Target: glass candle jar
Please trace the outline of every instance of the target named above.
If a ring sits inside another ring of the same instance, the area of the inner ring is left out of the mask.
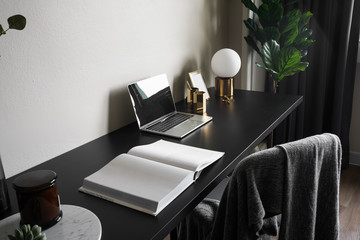
[[[57,176],[56,173],[50,170],[38,170],[36,171],[28,172],[16,178],[13,182],[13,186],[16,192],[20,214],[21,220],[20,224],[29,224],[32,226],[36,224],[40,226],[44,229],[51,227],[61,220],[62,214],[59,198],[56,185],[56,180]]]

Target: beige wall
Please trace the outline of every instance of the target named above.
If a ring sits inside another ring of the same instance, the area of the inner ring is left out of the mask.
[[[26,16],[28,23],[24,31],[10,31],[5,36],[1,36],[0,55],[0,151],[7,178],[81,145],[129,123],[135,120],[126,88],[128,83],[161,73],[167,73],[176,101],[184,97],[184,84],[188,72],[201,68],[208,87],[215,83],[210,68],[210,60],[214,52],[223,47],[232,47],[242,56],[242,70],[236,77],[235,88],[262,90],[262,82],[252,81],[260,73],[257,68],[247,67],[247,62],[253,61],[242,35],[245,30],[242,21],[248,13],[242,6],[241,1],[173,0],[139,0],[127,1],[123,0],[89,1],[53,0],[14,0],[10,1],[0,0],[0,23],[6,29],[8,16],[20,13]],[[360,152],[359,129],[359,81],[358,79],[354,99],[354,112],[351,133],[351,151]]]
[[[0,70],[0,151],[6,176],[9,177],[110,132],[135,120],[126,88],[128,83],[161,73],[167,73],[176,101],[184,97],[184,87],[188,72],[201,68],[207,85],[212,86],[214,81],[209,67],[210,59],[214,52],[225,45],[224,41],[227,37],[226,1],[188,0],[131,0],[81,1],[63,0],[14,0],[8,1],[0,0],[0,22],[5,29],[7,17],[20,13],[27,18],[27,27],[22,31],[10,31],[4,36],[0,36]]]

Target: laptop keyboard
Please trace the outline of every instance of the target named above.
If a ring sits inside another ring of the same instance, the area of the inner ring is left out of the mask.
[[[168,130],[194,116],[192,115],[178,113],[174,113],[176,114],[172,115],[161,122],[159,122],[149,127],[146,129],[160,132],[165,132]]]

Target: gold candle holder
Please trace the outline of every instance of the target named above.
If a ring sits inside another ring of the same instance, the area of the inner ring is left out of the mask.
[[[192,94],[191,89],[187,88],[186,90],[187,96],[186,100],[187,98],[187,102],[188,104],[192,103]]]
[[[206,112],[206,101],[205,92],[201,91],[198,91],[193,94],[193,105],[194,111],[198,112],[201,111],[204,113]]]
[[[194,101],[194,97],[196,94],[197,91],[198,93],[198,88],[193,88],[189,89],[188,87],[187,92],[187,103],[191,103],[191,105]]]
[[[215,80],[215,89],[216,95],[222,97],[226,96],[230,98],[233,98],[233,77],[227,78],[216,77]]]

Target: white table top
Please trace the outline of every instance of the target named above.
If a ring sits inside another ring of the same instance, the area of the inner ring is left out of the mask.
[[[70,205],[60,205],[63,212],[62,219],[58,223],[43,232],[46,234],[47,239],[56,240],[78,240],[82,239],[91,240],[101,240],[102,229],[100,221],[96,215],[90,211],[84,208],[76,206]],[[19,227],[20,218],[20,214],[18,213],[0,221],[0,239],[7,239],[8,234],[14,235],[14,230]]]

